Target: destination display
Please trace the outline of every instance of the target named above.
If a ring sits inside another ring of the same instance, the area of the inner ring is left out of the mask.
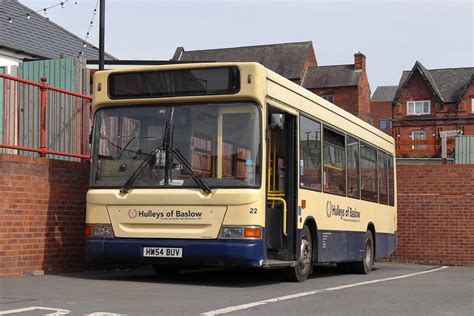
[[[240,89],[240,74],[237,67],[215,67],[217,68],[195,69],[188,69],[141,71],[115,73],[111,73],[108,79],[108,93],[110,98],[115,99],[145,98],[155,98],[185,96],[228,94],[237,93]]]

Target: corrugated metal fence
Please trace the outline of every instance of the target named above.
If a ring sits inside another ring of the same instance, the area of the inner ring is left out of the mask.
[[[457,136],[455,139],[455,164],[474,164],[474,136]]]

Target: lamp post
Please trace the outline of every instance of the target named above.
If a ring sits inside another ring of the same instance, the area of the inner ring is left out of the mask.
[[[104,70],[104,55],[105,35],[105,0],[100,0],[100,7],[99,28],[99,70]]]

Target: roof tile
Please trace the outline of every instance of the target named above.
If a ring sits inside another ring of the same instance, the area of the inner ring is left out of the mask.
[[[446,103],[457,103],[462,97],[467,85],[474,75],[474,67],[453,68],[437,69],[426,69],[418,60],[411,71],[403,71],[398,87],[397,96],[398,96],[406,81],[414,71],[418,70],[421,71],[433,87],[434,90],[441,100]]]
[[[395,95],[398,88],[398,86],[379,86],[377,88],[372,96],[371,101],[374,102],[393,101]]]
[[[347,65],[342,65],[320,66],[309,67],[307,70],[302,83],[302,86],[308,89],[321,88],[329,88],[353,86],[357,86],[361,75],[360,71],[354,71],[354,65],[349,64]]]
[[[306,59],[307,59],[308,51],[312,46],[312,41],[301,42],[251,46],[190,51],[184,51],[180,56],[179,61],[239,62],[258,62],[271,70],[291,80],[300,80],[303,73]]]
[[[15,0],[0,0],[0,47],[6,48],[29,55],[41,58],[77,57],[80,51],[84,52],[83,56],[87,59],[98,59],[98,48],[86,42],[87,47],[83,47],[84,40],[68,31]],[[105,53],[105,59],[115,59],[117,58]],[[8,18],[12,18],[12,23],[9,23]],[[29,13],[30,19],[25,18]]]

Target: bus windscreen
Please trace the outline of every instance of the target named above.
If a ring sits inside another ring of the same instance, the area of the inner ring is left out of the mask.
[[[108,93],[110,98],[115,99],[146,98],[155,98],[185,96],[228,94],[238,93],[240,87],[240,76],[238,67],[218,67],[214,68],[181,69],[169,70],[149,71],[114,73],[110,74],[108,81]]]

